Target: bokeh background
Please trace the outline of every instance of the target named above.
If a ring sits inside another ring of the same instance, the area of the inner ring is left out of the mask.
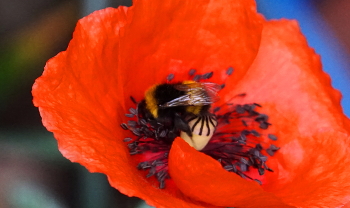
[[[40,76],[47,60],[66,48],[71,37],[77,20],[93,11],[110,6],[115,7],[119,5],[131,6],[131,0],[0,0],[0,208],[119,208],[148,207],[141,200],[124,196],[109,186],[105,176],[101,174],[90,173],[83,167],[78,164],[71,163],[58,152],[56,140],[42,125],[38,111],[32,104],[31,88],[36,78]],[[331,75],[334,87],[342,91],[343,95],[342,105],[346,114],[350,116],[350,94],[348,84],[350,77],[349,53],[350,49],[350,0],[258,0],[258,9],[269,19],[279,18],[298,19],[304,33],[307,37],[309,43],[322,57],[324,69]]]

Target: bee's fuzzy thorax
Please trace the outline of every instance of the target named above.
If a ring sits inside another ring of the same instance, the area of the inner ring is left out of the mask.
[[[153,116],[154,118],[158,118],[160,116],[162,109],[161,105],[174,99],[185,94],[185,93],[175,89],[173,86],[175,85],[173,84],[169,84],[165,83],[167,84],[158,84],[154,85],[147,90],[145,94],[145,97],[146,107],[150,112]]]

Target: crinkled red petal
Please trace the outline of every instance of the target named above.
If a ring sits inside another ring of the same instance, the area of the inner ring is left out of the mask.
[[[39,107],[43,123],[48,130],[53,132],[58,142],[61,153],[73,162],[78,162],[93,172],[103,172],[114,171],[121,177],[128,177],[132,169],[129,165],[129,157],[127,147],[115,138],[122,137],[124,133],[118,129],[123,113],[115,109],[125,109],[122,91],[117,90],[121,88],[116,76],[118,59],[118,48],[119,42],[118,35],[120,27],[125,26],[127,7],[121,7],[117,9],[108,9],[95,12],[79,21],[67,51],[62,52],[48,61],[42,76],[37,79],[33,87],[34,104]]]
[[[282,147],[273,158],[269,161],[278,164],[277,175],[267,177],[267,183],[262,187],[268,191],[274,193],[288,204],[299,207],[336,207],[350,200],[350,169],[348,156],[349,148],[349,119],[344,116],[340,104],[340,93],[331,87],[330,78],[322,70],[319,56],[310,48],[302,35],[296,22],[292,21],[282,20],[265,23],[260,50],[252,66],[244,78],[238,83],[229,83],[229,88],[234,89],[231,94],[226,94],[226,101],[235,95],[243,92],[248,94],[240,102],[246,103],[255,102],[263,106],[261,112],[270,116],[269,120],[273,125],[268,129],[278,136],[277,146]]]
[[[260,42],[263,18],[256,11],[255,1],[251,0],[227,0],[219,1],[211,0],[179,1],[175,0],[163,1],[145,1],[137,0],[132,11],[132,21],[123,31],[124,36],[121,42],[120,68],[124,70],[121,75],[125,83],[125,91],[139,99],[143,98],[145,90],[156,83],[166,82],[167,75],[171,73],[175,75],[174,82],[188,79],[187,75],[190,69],[196,69],[198,73],[214,72],[214,77],[209,81],[221,84],[227,77],[225,70],[230,66],[235,69],[234,76],[230,77],[230,81],[235,82],[244,75],[256,56]]]
[[[227,207],[249,207],[254,208],[258,207],[265,208],[272,207],[279,208],[290,207],[282,202],[279,198],[270,193],[264,191],[260,185],[256,182],[246,180],[234,173],[231,173],[223,169],[219,162],[189,146],[183,139],[178,138],[174,141],[169,157],[169,170],[172,178],[178,187],[184,194],[193,198],[193,199],[203,201],[210,204]]]
[[[61,153],[73,162],[79,162],[92,172],[100,172],[106,174],[111,184],[122,192],[130,196],[136,196],[146,199],[151,204],[158,207],[162,207],[167,204],[172,204],[177,207],[203,207],[195,204],[190,205],[174,193],[164,191],[152,186],[142,173],[136,169],[136,165],[130,156],[126,144],[122,141],[124,137],[129,136],[126,131],[121,130],[120,125],[127,109],[124,105],[126,97],[118,77],[119,28],[125,24],[127,8],[122,7],[117,9],[108,9],[99,11],[79,21],[72,40],[67,50],[48,61],[42,77],[38,78],[33,88],[34,102],[39,108],[45,127],[53,133],[58,142]]]
[[[223,2],[227,5],[223,8],[216,1],[194,1],[185,6],[177,1],[165,1],[157,6],[150,1],[137,1],[132,8],[107,9],[96,12],[79,21],[68,49],[49,60],[41,77],[37,79],[33,87],[34,104],[39,108],[44,124],[48,130],[53,132],[59,144],[59,148],[63,155],[74,162],[78,162],[93,172],[105,173],[108,177],[111,185],[128,195],[141,197],[155,207],[210,207],[209,205],[193,201],[181,193],[169,183],[169,189],[161,190],[144,177],[144,172],[136,170],[136,164],[122,139],[131,135],[126,131],[122,131],[119,125],[124,121],[124,114],[131,105],[129,95],[141,99],[146,88],[154,84],[165,81],[166,74],[173,73],[178,80],[192,68],[197,68],[199,73],[206,71],[218,71],[228,66],[236,67],[240,75],[244,74],[257,53],[262,27],[262,17],[256,13],[254,1],[249,0]],[[223,74],[217,74],[215,80],[224,80]]]
[[[295,23],[287,21],[278,21],[265,23],[261,46],[253,65],[247,70],[256,55],[261,38],[262,19],[255,11],[255,3],[249,0],[219,2],[215,1],[188,1],[185,6],[177,1],[154,2],[137,0],[133,8],[108,9],[96,12],[80,21],[67,51],[61,53],[48,62],[42,77],[38,79],[33,87],[34,102],[39,108],[45,127],[53,132],[58,141],[60,150],[64,156],[87,167],[90,171],[106,173],[112,185],[126,194],[138,196],[146,200],[152,205],[159,207],[208,207],[210,205],[192,201],[188,197],[216,205],[224,205],[228,201],[215,197],[211,199],[203,198],[207,192],[201,190],[189,191],[179,175],[183,170],[177,166],[171,168],[171,173],[183,192],[189,192],[187,197],[178,192],[176,188],[161,190],[153,186],[136,168],[122,139],[130,135],[118,127],[131,101],[126,101],[131,94],[141,100],[146,87],[164,81],[169,72],[175,74],[175,80],[183,80],[189,68],[196,68],[199,73],[214,71],[214,76],[212,80],[219,83],[226,79],[223,69],[231,66],[235,68],[234,76],[226,81],[227,86],[221,93],[223,101],[230,102],[235,95],[242,93],[248,93],[240,102],[246,103],[255,102],[263,105],[262,111],[270,116],[271,131],[279,137],[278,144],[282,149],[269,161],[277,165],[276,175],[266,177],[267,184],[263,185],[263,189],[274,194],[290,205],[304,207],[341,206],[349,201],[349,162],[346,156],[349,151],[348,137],[349,121],[343,114],[339,103],[340,94],[331,87],[329,77],[322,72],[319,57],[309,48]],[[183,151],[183,157],[175,158],[171,157],[172,164],[181,161],[186,165],[193,163],[193,170],[198,161],[191,161],[191,157],[202,158],[202,154],[177,144],[185,149],[173,148],[172,154]],[[261,188],[232,174],[219,169],[224,178],[239,183],[253,194],[260,193]],[[273,194],[261,193],[263,203],[279,203]],[[209,158],[205,158],[206,167],[219,168],[217,163]],[[226,190],[233,187],[215,183],[220,190]],[[247,193],[237,196],[238,203],[243,203]],[[216,181],[209,169],[207,179]],[[191,180],[195,176],[192,170],[192,175],[183,175]],[[199,181],[206,177],[198,177]]]

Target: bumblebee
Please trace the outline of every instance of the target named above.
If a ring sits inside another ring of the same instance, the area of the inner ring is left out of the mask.
[[[217,123],[215,116],[209,112],[212,103],[218,99],[217,92],[222,88],[217,84],[208,82],[204,83],[192,81],[183,81],[185,82],[172,84],[163,84],[155,85],[148,89],[145,94],[145,99],[138,104],[139,117],[140,117],[149,121],[153,120],[164,127],[167,131],[166,142],[172,142],[178,135],[193,147],[198,150],[203,149],[209,141],[215,130]]]

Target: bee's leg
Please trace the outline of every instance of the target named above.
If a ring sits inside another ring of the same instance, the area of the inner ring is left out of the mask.
[[[186,133],[190,137],[192,137],[192,132],[189,125],[188,124],[180,115],[176,114],[175,113],[174,126],[175,128],[180,130]]]

